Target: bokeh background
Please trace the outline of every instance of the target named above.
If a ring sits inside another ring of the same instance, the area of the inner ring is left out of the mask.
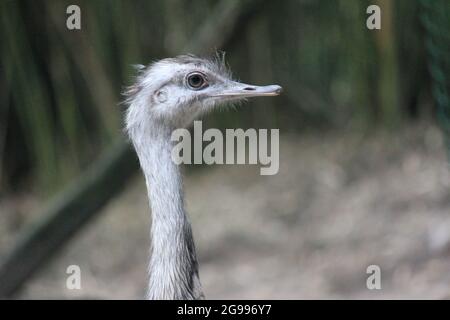
[[[259,0],[51,1],[1,0],[0,13],[0,298],[44,298],[141,299],[145,290],[150,217],[143,178],[122,131],[124,106],[120,104],[123,87],[133,82],[133,64],[146,64],[157,59],[184,53],[210,55],[223,50],[235,76],[248,83],[262,84],[277,83],[285,88],[278,98],[256,99],[235,110],[206,116],[203,127],[280,128],[280,172],[274,176],[259,176],[259,166],[185,166],[187,207],[192,220],[200,263],[200,276],[208,298],[332,299],[337,298],[450,298],[450,177],[448,163],[450,116],[450,2],[446,0],[298,0],[276,1]],[[382,30],[366,29],[366,9],[372,3],[382,7]],[[75,263],[82,270],[82,290],[66,289],[66,268]],[[366,289],[366,268],[373,263],[381,267],[382,290]],[[66,29],[66,7],[71,4],[80,5],[82,30]]]

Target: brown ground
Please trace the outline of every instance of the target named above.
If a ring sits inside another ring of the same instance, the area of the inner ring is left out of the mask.
[[[450,175],[439,132],[435,127],[417,126],[397,135],[379,134],[364,138],[348,134],[314,134],[299,136],[282,136],[280,143],[280,172],[275,176],[260,176],[258,166],[215,166],[189,173],[186,178],[187,206],[192,218],[200,262],[200,273],[206,295],[210,299],[233,298],[241,299],[272,298],[276,299],[345,298],[450,298]],[[149,218],[145,188],[142,177],[137,176],[124,194],[107,205],[101,216],[85,229],[47,266],[27,286],[20,298],[113,298],[142,299],[145,286]],[[66,266],[76,264],[82,268],[82,291],[70,291],[65,288]],[[382,290],[369,291],[366,287],[366,267],[371,264],[380,265],[382,275]]]

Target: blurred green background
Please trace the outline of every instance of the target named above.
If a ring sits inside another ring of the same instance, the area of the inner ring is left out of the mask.
[[[49,196],[85,169],[121,132],[123,109],[119,104],[123,87],[131,82],[133,74],[132,64],[144,63],[178,53],[195,35],[196,29],[209,18],[218,1],[117,1],[113,0],[78,1],[82,14],[82,31],[70,31],[65,27],[66,18],[65,9],[71,1],[18,1],[2,0],[1,5],[1,68],[0,195],[28,188],[44,196]],[[245,108],[242,112],[212,115],[215,125],[228,126],[280,127],[284,130],[326,129],[335,128],[346,130],[352,126],[366,131],[378,127],[396,128],[405,122],[434,115],[431,92],[431,80],[427,69],[426,46],[429,36],[420,20],[427,18],[419,0],[378,1],[383,7],[383,27],[379,32],[366,29],[366,8],[372,1],[317,1],[299,0],[276,3],[269,1],[248,2],[254,7],[250,21],[240,25],[226,47],[207,48],[206,52],[213,53],[215,49],[223,50],[235,75],[248,82],[279,83],[285,87],[285,94],[276,100],[258,101],[262,108]],[[433,29],[448,40],[449,22],[439,24],[433,16]],[[449,4],[445,1],[427,1],[440,15]]]
[[[236,77],[246,82],[258,84],[279,83],[285,91],[279,98],[250,101],[250,107],[240,108],[239,112],[224,112],[209,115],[205,120],[207,126],[232,127],[280,128],[282,133],[296,136],[352,133],[364,138],[378,132],[386,132],[393,136],[418,123],[438,124],[442,130],[445,142],[449,135],[450,5],[449,0],[302,0],[270,1],[144,0],[46,1],[0,0],[0,203],[13,199],[34,199],[28,208],[38,208],[79,177],[117,141],[123,139],[123,120],[124,106],[120,104],[124,87],[132,83],[134,75],[132,64],[146,64],[161,58],[190,52],[211,55],[218,50],[226,52],[227,61]],[[382,30],[366,29],[366,7],[376,3],[382,8]],[[66,6],[77,3],[81,9],[82,29],[70,31],[66,27]],[[13,222],[15,233],[34,216],[29,213]],[[206,34],[207,39],[205,47],[196,47],[196,39]],[[13,245],[7,241],[2,246],[6,251]],[[223,24],[214,30],[213,24]]]

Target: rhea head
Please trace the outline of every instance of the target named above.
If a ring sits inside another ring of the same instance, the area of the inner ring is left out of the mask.
[[[233,103],[243,99],[260,96],[272,96],[280,94],[282,89],[279,85],[257,86],[238,82],[232,79],[231,74],[225,64],[223,58],[209,59],[204,59],[189,55],[184,55],[173,58],[169,58],[158,61],[147,67],[140,66],[136,83],[126,91],[127,102],[130,106],[127,113],[127,129],[131,130],[136,126],[140,127],[145,122],[149,122],[160,127],[161,125],[172,129],[187,126],[199,116],[207,112],[214,110],[216,106],[229,102]]]

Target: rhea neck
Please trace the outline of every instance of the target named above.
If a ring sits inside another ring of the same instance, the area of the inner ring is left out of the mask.
[[[130,134],[140,162],[145,178],[152,215],[151,224],[151,255],[149,264],[148,299],[198,299],[204,297],[198,275],[198,266],[190,222],[184,208],[182,177],[179,166],[173,162],[171,156],[172,148],[171,135],[173,128],[150,121],[130,129]]]

